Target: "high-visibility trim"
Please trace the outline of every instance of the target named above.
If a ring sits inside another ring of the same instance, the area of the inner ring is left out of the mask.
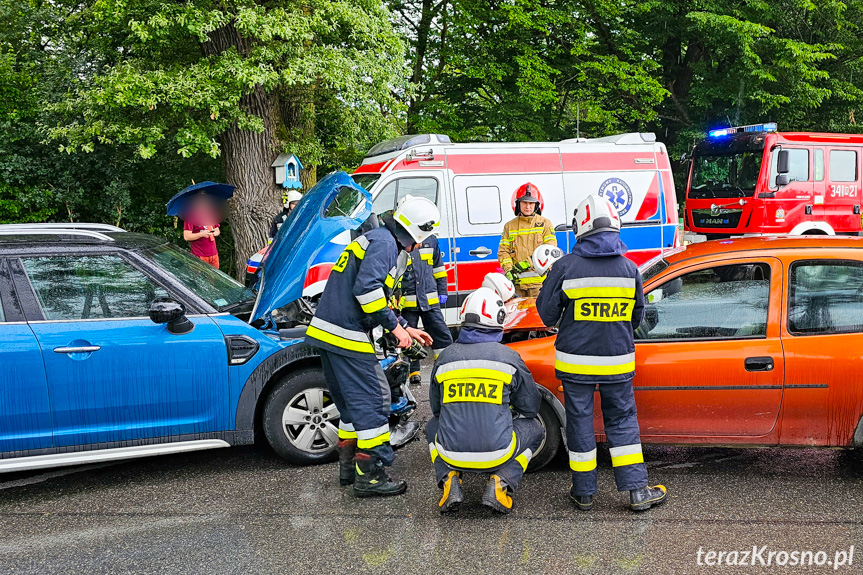
[[[433,268],[433,276],[436,280],[437,279],[443,278],[447,276],[447,272],[445,266],[438,266],[440,267]]]
[[[562,285],[562,289],[570,299],[593,298],[623,298],[634,299],[636,282],[635,278],[607,277],[590,277],[565,280]]]
[[[399,302],[400,309],[418,307],[416,295],[405,295],[407,296],[402,296]]]
[[[440,381],[444,381],[451,377],[473,377],[492,378],[501,377],[505,374],[510,375],[506,382],[511,382],[512,377],[516,372],[516,368],[509,364],[502,362],[491,360],[460,360],[447,363],[438,367],[436,371],[436,378]],[[460,372],[455,375],[446,375],[452,372]],[[462,371],[469,372],[476,372],[476,374],[468,373],[462,373]]]
[[[361,236],[361,237],[346,246],[345,250],[350,252],[354,254],[358,259],[364,259],[365,252],[368,246],[368,240]],[[359,241],[361,240],[366,240],[363,242]]]
[[[555,360],[555,369],[567,373],[586,375],[617,375],[631,372],[635,370],[635,353],[612,356],[596,356],[568,354],[557,350]]]
[[[532,450],[526,449],[523,453],[519,455],[515,458],[519,463],[522,467],[524,471],[526,471],[530,461],[532,457]]]
[[[623,321],[630,322],[635,304],[635,300],[626,298],[608,298],[584,298],[576,300],[573,305],[575,321],[612,322]]]
[[[360,305],[363,306],[364,310],[366,305],[370,304],[382,299],[385,300],[386,298],[383,288],[380,287],[364,294],[360,294],[355,296]]]
[[[544,227],[536,227],[532,228],[513,230],[508,233],[510,240],[516,236],[543,233],[544,231]]]
[[[393,274],[393,270],[391,270],[385,278],[384,283],[386,287],[392,290],[394,288],[395,284],[395,278]]]
[[[546,242],[550,240],[554,240],[556,239],[556,235],[554,234],[549,234],[545,236],[544,235],[543,241]]]
[[[429,443],[429,447],[430,455],[432,462],[433,463],[434,463],[439,455],[436,447],[434,443]]]
[[[597,451],[595,448],[588,452],[579,452],[569,451],[570,468],[574,471],[581,472],[587,472],[596,469],[597,465],[597,461],[596,457]]]
[[[371,303],[365,305],[361,305],[362,310],[366,313],[373,313],[385,308],[387,305],[386,299],[382,298]]]
[[[642,463],[644,462],[641,443],[623,446],[613,447],[609,449],[612,460],[612,466],[617,467]]]
[[[341,439],[356,439],[357,437],[356,432],[343,430],[344,429],[339,428],[338,433],[338,438]]]
[[[412,225],[409,219],[404,216],[405,215],[401,213],[398,215],[398,219],[408,228]]]
[[[435,305],[439,303],[439,300],[437,292],[431,292],[426,294],[426,298],[428,302],[429,305]]]
[[[361,449],[370,449],[378,446],[390,441],[389,424],[385,424],[377,428],[369,430],[357,430],[357,436],[358,440],[357,447]]]
[[[314,316],[307,329],[306,335],[337,347],[353,351],[368,353],[374,353],[374,349],[366,334],[363,332],[345,329]]]
[[[501,265],[510,264],[514,263],[513,262],[511,258],[504,258],[501,262],[500,261]]]
[[[521,284],[540,284],[545,280],[545,276],[532,275],[524,276],[523,275],[516,277],[516,283]]]
[[[447,463],[453,466],[468,469],[487,469],[501,465],[509,460],[514,453],[517,445],[517,441],[515,432],[513,432],[511,442],[509,446],[499,450],[488,452],[460,452],[448,451],[441,447],[436,438],[435,443],[439,456]]]
[[[432,248],[422,248],[419,250],[420,258],[421,260],[426,262],[430,265],[433,265],[434,249]]]
[[[501,239],[500,244],[507,245],[507,246],[511,245],[511,241],[507,239]]]

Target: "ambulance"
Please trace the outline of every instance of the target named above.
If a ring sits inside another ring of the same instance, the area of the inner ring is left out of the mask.
[[[861,235],[861,173],[863,169],[863,135],[797,132],[778,132],[775,122],[713,130],[693,148],[685,205],[685,240],[689,242],[748,235]]]
[[[629,248],[628,257],[638,264],[679,245],[677,203],[667,149],[650,133],[629,133],[594,139],[572,139],[548,143],[452,143],[448,136],[432,134],[402,136],[373,146],[351,177],[373,194],[373,212],[380,213],[394,208],[401,198],[407,195],[427,197],[438,205],[442,218],[439,239],[448,275],[449,298],[444,311],[448,324],[457,324],[457,311],[466,296],[480,286],[486,273],[499,270],[497,252],[503,225],[514,217],[515,190],[530,181],[542,194],[542,215],[554,223],[558,245],[569,251],[575,242],[571,224],[574,208],[591,192],[607,198],[616,206],[622,222],[621,237]],[[304,295],[311,298],[321,293],[334,262],[350,239],[346,233],[330,242],[315,259],[305,281]]]

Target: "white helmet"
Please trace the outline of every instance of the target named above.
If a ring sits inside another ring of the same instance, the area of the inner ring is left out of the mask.
[[[536,248],[531,257],[533,269],[541,276],[546,274],[554,262],[563,257],[563,251],[556,246],[549,244],[543,244]]]
[[[406,230],[416,243],[420,243],[430,236],[438,232],[440,221],[440,212],[434,203],[426,198],[406,195],[399,203],[393,214],[394,219]]]
[[[589,194],[578,206],[574,212],[573,225],[576,239],[604,231],[620,232],[620,221],[617,211],[611,202],[605,198]]]
[[[502,299],[494,290],[481,286],[467,297],[460,311],[459,318],[463,326],[502,330],[506,319],[506,313]]]
[[[491,289],[497,293],[504,302],[509,301],[515,294],[515,289],[513,283],[503,274],[495,272],[491,272],[486,275],[481,286],[483,287]]]
[[[301,193],[295,190],[291,190],[286,193],[283,197],[283,203],[285,207],[289,207],[291,202],[297,202],[301,200],[303,196]]]

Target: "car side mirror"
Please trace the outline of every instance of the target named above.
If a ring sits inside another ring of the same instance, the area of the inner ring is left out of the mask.
[[[776,176],[776,186],[779,187],[787,186],[789,183],[789,177],[787,173],[781,173]]]
[[[194,328],[194,324],[185,316],[186,311],[185,306],[181,303],[169,298],[161,297],[153,300],[149,307],[148,313],[151,320],[157,324],[167,324],[167,329],[171,334],[180,335],[191,332]]]
[[[790,155],[788,150],[780,150],[778,154],[777,165],[777,174],[786,174],[790,172]]]

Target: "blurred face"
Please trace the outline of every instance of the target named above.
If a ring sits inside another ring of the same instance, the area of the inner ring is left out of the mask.
[[[405,251],[410,252],[419,247],[420,245],[419,243],[415,243],[410,245],[405,248]]]
[[[525,216],[530,216],[534,214],[536,204],[534,202],[522,201],[518,203],[519,205],[521,213]]]
[[[299,201],[293,201],[289,203],[289,209],[292,210],[295,208],[298,202]]]

